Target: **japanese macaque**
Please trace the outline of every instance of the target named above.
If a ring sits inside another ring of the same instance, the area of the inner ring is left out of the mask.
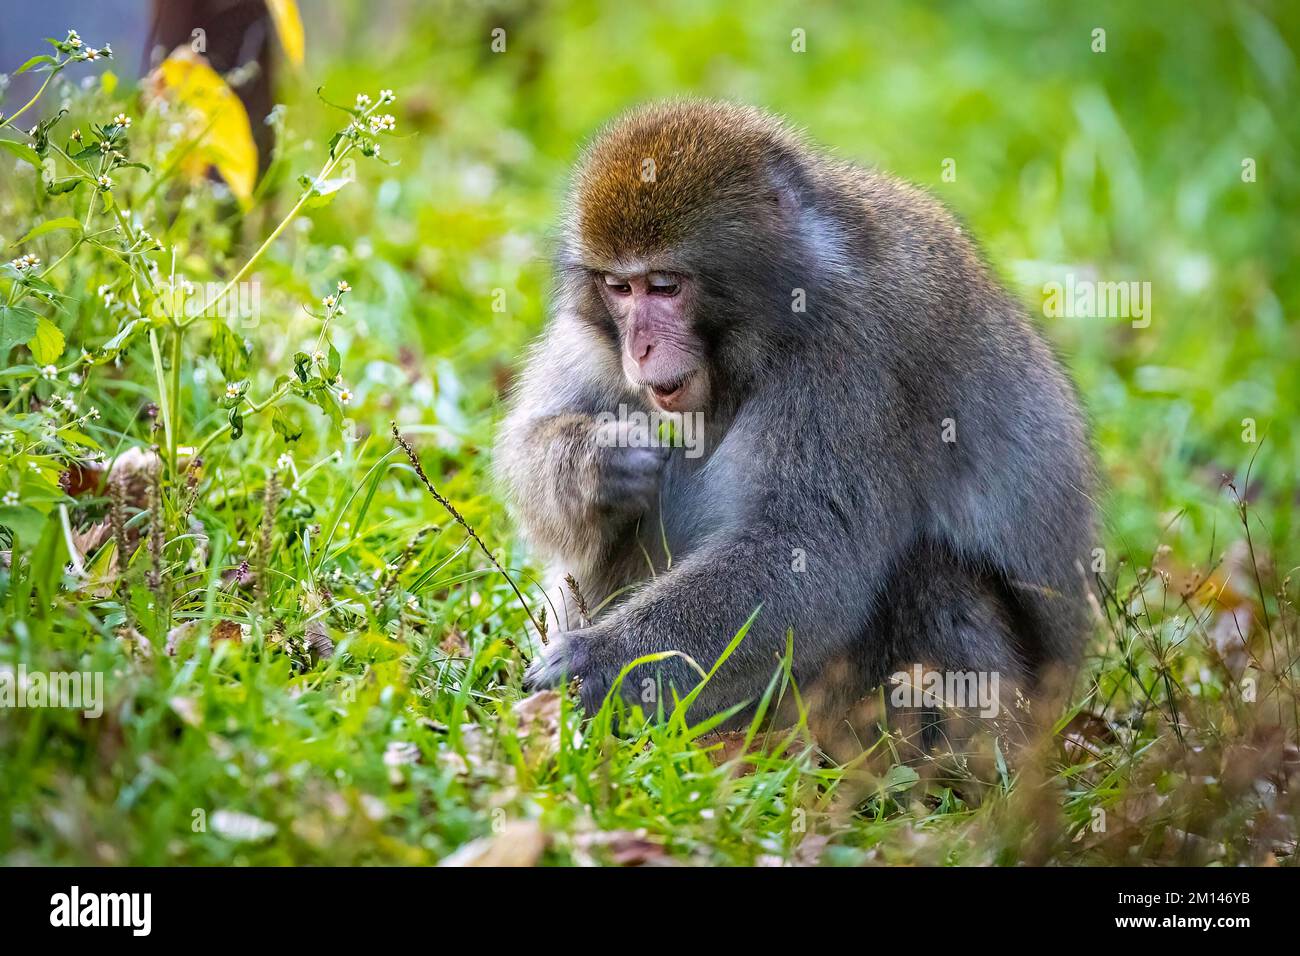
[[[1050,669],[1076,661],[1087,629],[1087,566],[1093,541],[1092,464],[1085,426],[1070,382],[1023,310],[993,277],[972,240],[940,203],[911,186],[823,154],[780,121],[754,108],[686,100],[644,107],[611,124],[588,148],[578,166],[558,257],[554,311],[514,388],[499,438],[496,462],[519,522],[556,582],[571,574],[582,594],[581,609],[565,587],[560,626],[525,677],[536,688],[579,678],[583,706],[598,708],[626,665],[648,654],[679,652],[633,669],[618,690],[650,711],[690,692],[752,615],[750,630],[691,705],[693,718],[737,706],[736,721],[763,696],[792,638],[792,675],[801,693],[834,714],[918,663],[938,673],[991,674],[1001,693],[1032,692]],[[673,440],[695,422],[695,449]],[[655,428],[661,416],[678,428]]]

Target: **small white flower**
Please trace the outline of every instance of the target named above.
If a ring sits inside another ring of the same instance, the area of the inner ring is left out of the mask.
[[[371,132],[390,131],[395,130],[396,120],[392,114],[384,114],[382,115],[372,115],[369,119],[369,127]]]
[[[390,89],[382,89],[379,94],[380,98],[380,103],[392,103],[395,99],[395,93]]]
[[[18,505],[20,500],[19,495],[16,491],[11,490],[6,492],[3,497],[3,502],[5,506],[14,506]]]
[[[94,48],[87,48],[79,57],[87,61],[95,61],[101,57],[100,51]]]
[[[82,384],[83,378],[81,374],[73,371],[69,376],[69,383],[75,387],[79,387]]]
[[[33,269],[39,265],[41,261],[36,255],[30,253],[11,260],[10,264],[16,269],[21,272]]]
[[[125,113],[119,113],[113,118],[112,125],[125,129],[131,127],[132,120]]]
[[[100,419],[101,415],[100,410],[96,407],[92,407],[88,413],[88,418],[91,420],[96,420]]]
[[[326,355],[324,351],[318,349],[313,352],[312,358],[315,363],[323,363],[326,359]]]
[[[348,282],[344,280],[340,280],[337,284],[337,291],[340,293],[345,293],[351,291],[351,288]]]
[[[105,175],[100,175],[97,179],[98,186],[103,190],[108,190],[112,188],[113,182],[109,176]]]
[[[54,380],[57,375],[58,370],[53,364],[44,366],[41,370],[41,376],[48,381]]]
[[[294,461],[292,456],[287,453],[282,453],[277,459],[277,468],[283,470],[288,470],[292,468]]]
[[[339,393],[339,399],[341,403],[345,405],[350,404],[353,398],[353,394],[348,388],[342,388]]]
[[[334,307],[337,301],[336,297],[333,295],[327,295],[322,299],[322,303],[328,310]]]
[[[112,147],[111,143],[107,140],[101,140],[98,145],[101,152],[106,153],[111,151]]]
[[[356,97],[356,106],[359,108],[365,108],[371,104],[371,100],[370,96],[364,93],[358,93]]]
[[[0,433],[0,447],[8,448],[13,446],[15,443],[15,434],[11,431]]]
[[[226,397],[231,399],[239,397],[240,389],[236,383],[229,383],[226,387]]]

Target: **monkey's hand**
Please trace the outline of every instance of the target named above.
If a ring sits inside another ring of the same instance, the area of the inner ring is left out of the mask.
[[[577,689],[583,709],[590,714],[599,709],[620,671],[615,662],[606,663],[600,659],[599,651],[602,641],[609,643],[599,623],[591,626],[562,633],[552,638],[552,643],[530,665],[524,677],[524,686],[529,692],[547,688],[558,688],[568,681],[578,680]]]
[[[596,475],[590,492],[592,503],[602,511],[629,514],[646,512],[652,505],[658,492],[661,473],[670,451],[668,447],[647,445],[627,422],[616,421],[598,425],[593,434],[595,449],[594,459]]]

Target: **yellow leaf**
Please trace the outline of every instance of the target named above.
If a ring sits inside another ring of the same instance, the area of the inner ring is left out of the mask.
[[[203,58],[186,47],[180,47],[159,66],[156,76],[163,90],[182,106],[190,109],[197,116],[195,134],[199,139],[190,157],[204,169],[209,165],[214,166],[243,206],[247,207],[251,200],[258,167],[257,152],[247,114],[239,98]]]
[[[296,67],[303,63],[305,46],[303,25],[295,0],[265,0],[275,26],[281,45],[287,57]]]

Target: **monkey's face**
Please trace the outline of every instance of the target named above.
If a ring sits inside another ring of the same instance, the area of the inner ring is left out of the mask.
[[[622,368],[629,382],[646,393],[648,398],[661,410],[678,413],[701,410],[707,400],[709,384],[703,343],[694,330],[692,321],[696,296],[691,278],[679,274],[643,270],[632,272],[599,272],[593,279],[620,332]]]

